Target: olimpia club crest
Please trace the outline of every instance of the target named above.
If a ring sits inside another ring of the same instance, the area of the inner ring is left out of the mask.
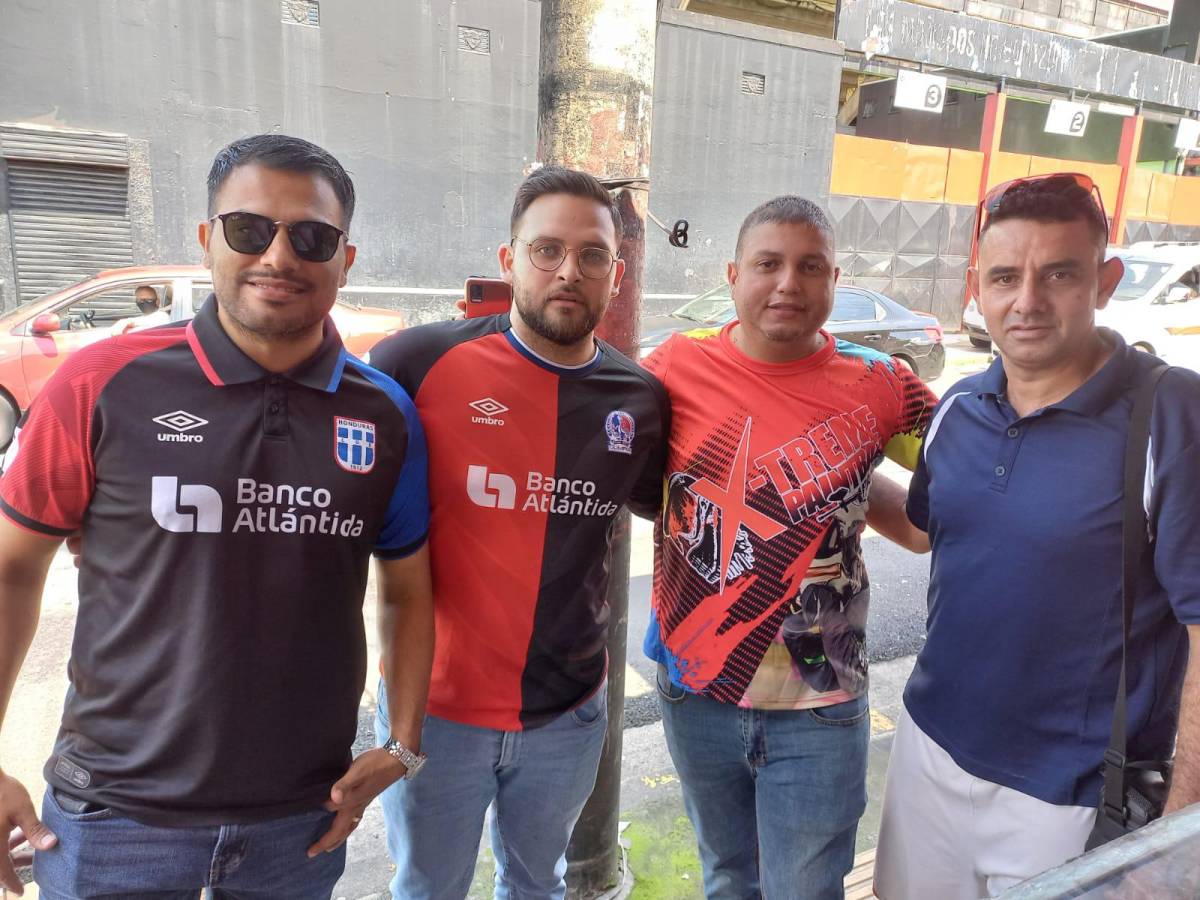
[[[635,434],[635,420],[627,411],[617,410],[611,412],[606,419],[605,428],[609,451],[631,455],[633,442]]]
[[[370,472],[373,468],[376,455],[376,429],[373,423],[341,417],[335,417],[335,458],[339,466],[348,471],[363,474]]]

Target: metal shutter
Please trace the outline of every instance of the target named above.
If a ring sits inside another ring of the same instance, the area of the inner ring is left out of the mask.
[[[20,302],[26,302],[95,274],[99,270],[132,265],[132,250],[128,206],[128,177],[126,168],[8,159],[10,216]]]

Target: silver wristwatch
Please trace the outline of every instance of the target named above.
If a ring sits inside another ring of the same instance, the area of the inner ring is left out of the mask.
[[[394,738],[389,738],[385,743],[382,748],[407,768],[403,780],[412,780],[417,776],[427,761],[427,755],[415,753]]]

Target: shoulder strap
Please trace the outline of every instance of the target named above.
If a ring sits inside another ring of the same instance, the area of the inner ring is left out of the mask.
[[[1105,754],[1103,806],[1121,816],[1124,803],[1127,741],[1126,720],[1127,690],[1127,649],[1138,576],[1142,558],[1149,544],[1144,495],[1147,451],[1149,444],[1151,418],[1157,385],[1169,366],[1160,363],[1138,375],[1125,452],[1124,467],[1122,546],[1122,574],[1123,624],[1122,661],[1109,746]]]

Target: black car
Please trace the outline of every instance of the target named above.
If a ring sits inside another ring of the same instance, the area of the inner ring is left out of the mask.
[[[899,303],[875,291],[853,286],[836,287],[833,309],[825,328],[836,337],[891,355],[915,371],[923,381],[932,381],[941,375],[945,362],[942,327],[933,315],[911,311]],[[736,315],[728,284],[723,284],[694,298],[668,315],[643,318],[639,355],[646,356],[666,340],[672,333],[723,326],[734,319]]]

